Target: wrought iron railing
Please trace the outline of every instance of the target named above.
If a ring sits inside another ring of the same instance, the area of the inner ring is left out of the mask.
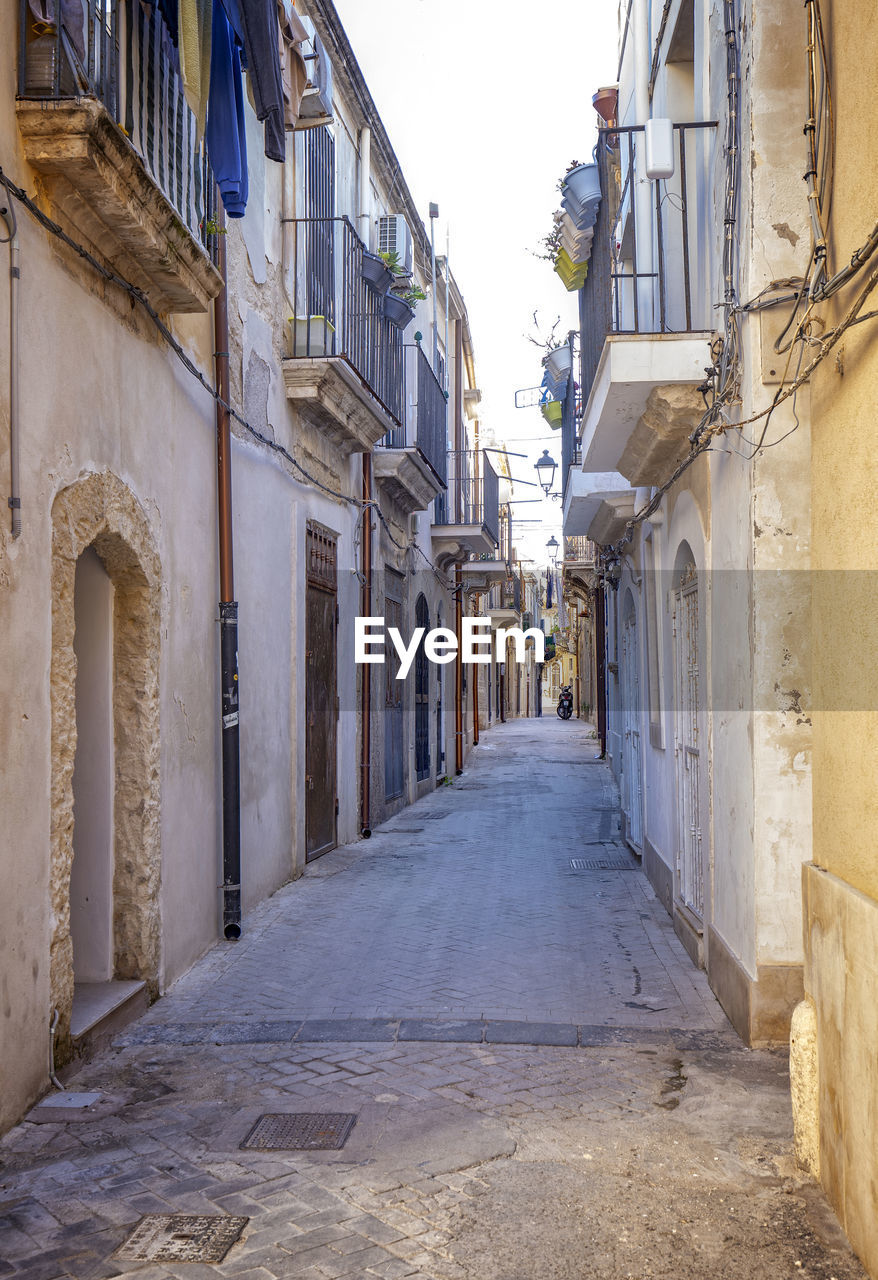
[[[414,388],[414,400],[409,409],[408,421],[388,433],[381,442],[382,447],[397,449],[416,446],[441,480],[446,481],[447,433],[447,400],[444,390],[420,344],[405,344],[405,374],[406,390]]]
[[[370,287],[363,274],[364,245],[347,217],[291,219],[293,278],[295,282],[295,314],[291,319],[291,354],[293,358],[341,357],[349,363],[385,410],[402,426],[405,419],[405,379],[402,331],[384,315],[382,296]]]
[[[158,7],[117,0],[20,0],[18,92],[23,99],[58,100],[92,97],[98,99],[125,134],[157,187],[177,212],[193,237],[208,249],[214,223],[205,197],[213,185],[202,142],[198,137],[195,118],[186,101],[179,76],[165,52],[172,43]]]
[[[564,564],[582,564],[593,567],[596,563],[596,547],[594,542],[584,536],[575,535],[564,537]]]
[[[715,121],[674,124],[674,172],[672,178],[648,181],[645,175],[643,126],[613,126],[600,130],[597,152],[602,197],[595,229],[589,270],[581,295],[582,380],[584,399],[588,397],[607,335],[688,332],[710,329],[712,322],[706,281],[697,279],[695,247],[704,230],[698,223],[706,214],[705,190]]]
[[[499,490],[498,477],[486,455],[479,450],[450,450],[447,455],[447,490],[436,499],[436,524],[481,525],[495,541],[499,544]]]

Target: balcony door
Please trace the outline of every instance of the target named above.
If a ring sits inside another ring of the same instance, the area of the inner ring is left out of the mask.
[[[319,126],[304,133],[304,217],[308,220],[305,234],[305,291],[308,317],[321,316],[330,325],[336,325],[336,311],[334,291],[335,267],[334,219],[335,215],[335,141],[328,126]]]

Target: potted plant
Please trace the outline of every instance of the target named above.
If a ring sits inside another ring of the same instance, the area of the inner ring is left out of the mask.
[[[554,267],[565,288],[569,292],[578,290],[583,287],[588,271],[588,263],[577,264],[573,263],[565,249],[561,248],[556,258]]]
[[[581,229],[593,224],[596,219],[601,196],[598,166],[594,164],[577,164],[569,169],[562,183],[562,205],[572,217],[575,224]]]
[[[384,316],[399,329],[405,329],[414,317],[415,311],[414,306],[407,299],[405,295],[388,292],[384,298]]]
[[[386,293],[392,282],[394,274],[385,259],[384,255],[376,254],[364,249],[362,255],[361,273],[367,285],[376,292],[382,295]]]
[[[396,252],[387,252],[380,255],[384,263],[391,274],[393,281],[391,288],[384,298],[384,316],[400,329],[405,329],[414,317],[416,304],[427,297],[420,287],[412,283],[410,273],[405,271]]]
[[[565,343],[549,351],[544,362],[547,373],[551,382],[556,385],[565,384],[572,368],[572,352],[569,344]]]
[[[543,402],[540,406],[541,412],[545,420],[553,430],[559,429],[561,425],[563,412],[563,403],[559,400],[549,400]]]

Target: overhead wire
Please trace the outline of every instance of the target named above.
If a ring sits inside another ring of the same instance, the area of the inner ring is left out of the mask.
[[[198,368],[175,337],[142,290],[106,266],[45,213],[5,172],[0,165],[0,184],[11,198],[19,202],[41,226],[70,249],[105,281],[129,295],[142,309],[186,370],[216,402],[220,404],[249,436],[282,458],[311,485],[359,511],[357,528],[367,508],[374,510],[391,544],[405,553],[415,546],[443,586],[448,582],[414,540],[404,544],[395,537],[385,516],[377,502],[366,502],[328,486],[301,464],[289,450],[253,426],[224,398],[213,384]],[[15,224],[14,207],[10,203],[10,216]],[[7,237],[1,237],[0,242],[5,244]]]

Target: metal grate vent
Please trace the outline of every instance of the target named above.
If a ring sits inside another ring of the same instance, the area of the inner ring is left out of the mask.
[[[452,810],[448,809],[441,809],[430,813],[421,815],[423,820],[439,820],[444,819],[451,815]]]
[[[581,871],[604,870],[620,871],[637,870],[638,864],[631,860],[611,859],[592,859],[570,858],[570,865],[572,871]]]
[[[146,1215],[115,1254],[117,1258],[134,1261],[222,1263],[231,1247],[239,1238],[250,1218],[245,1217],[174,1214],[176,1215]]]
[[[257,1121],[244,1141],[240,1144],[242,1149],[273,1150],[339,1150],[344,1146],[356,1122],[357,1114],[345,1113],[278,1113],[262,1115]]]

